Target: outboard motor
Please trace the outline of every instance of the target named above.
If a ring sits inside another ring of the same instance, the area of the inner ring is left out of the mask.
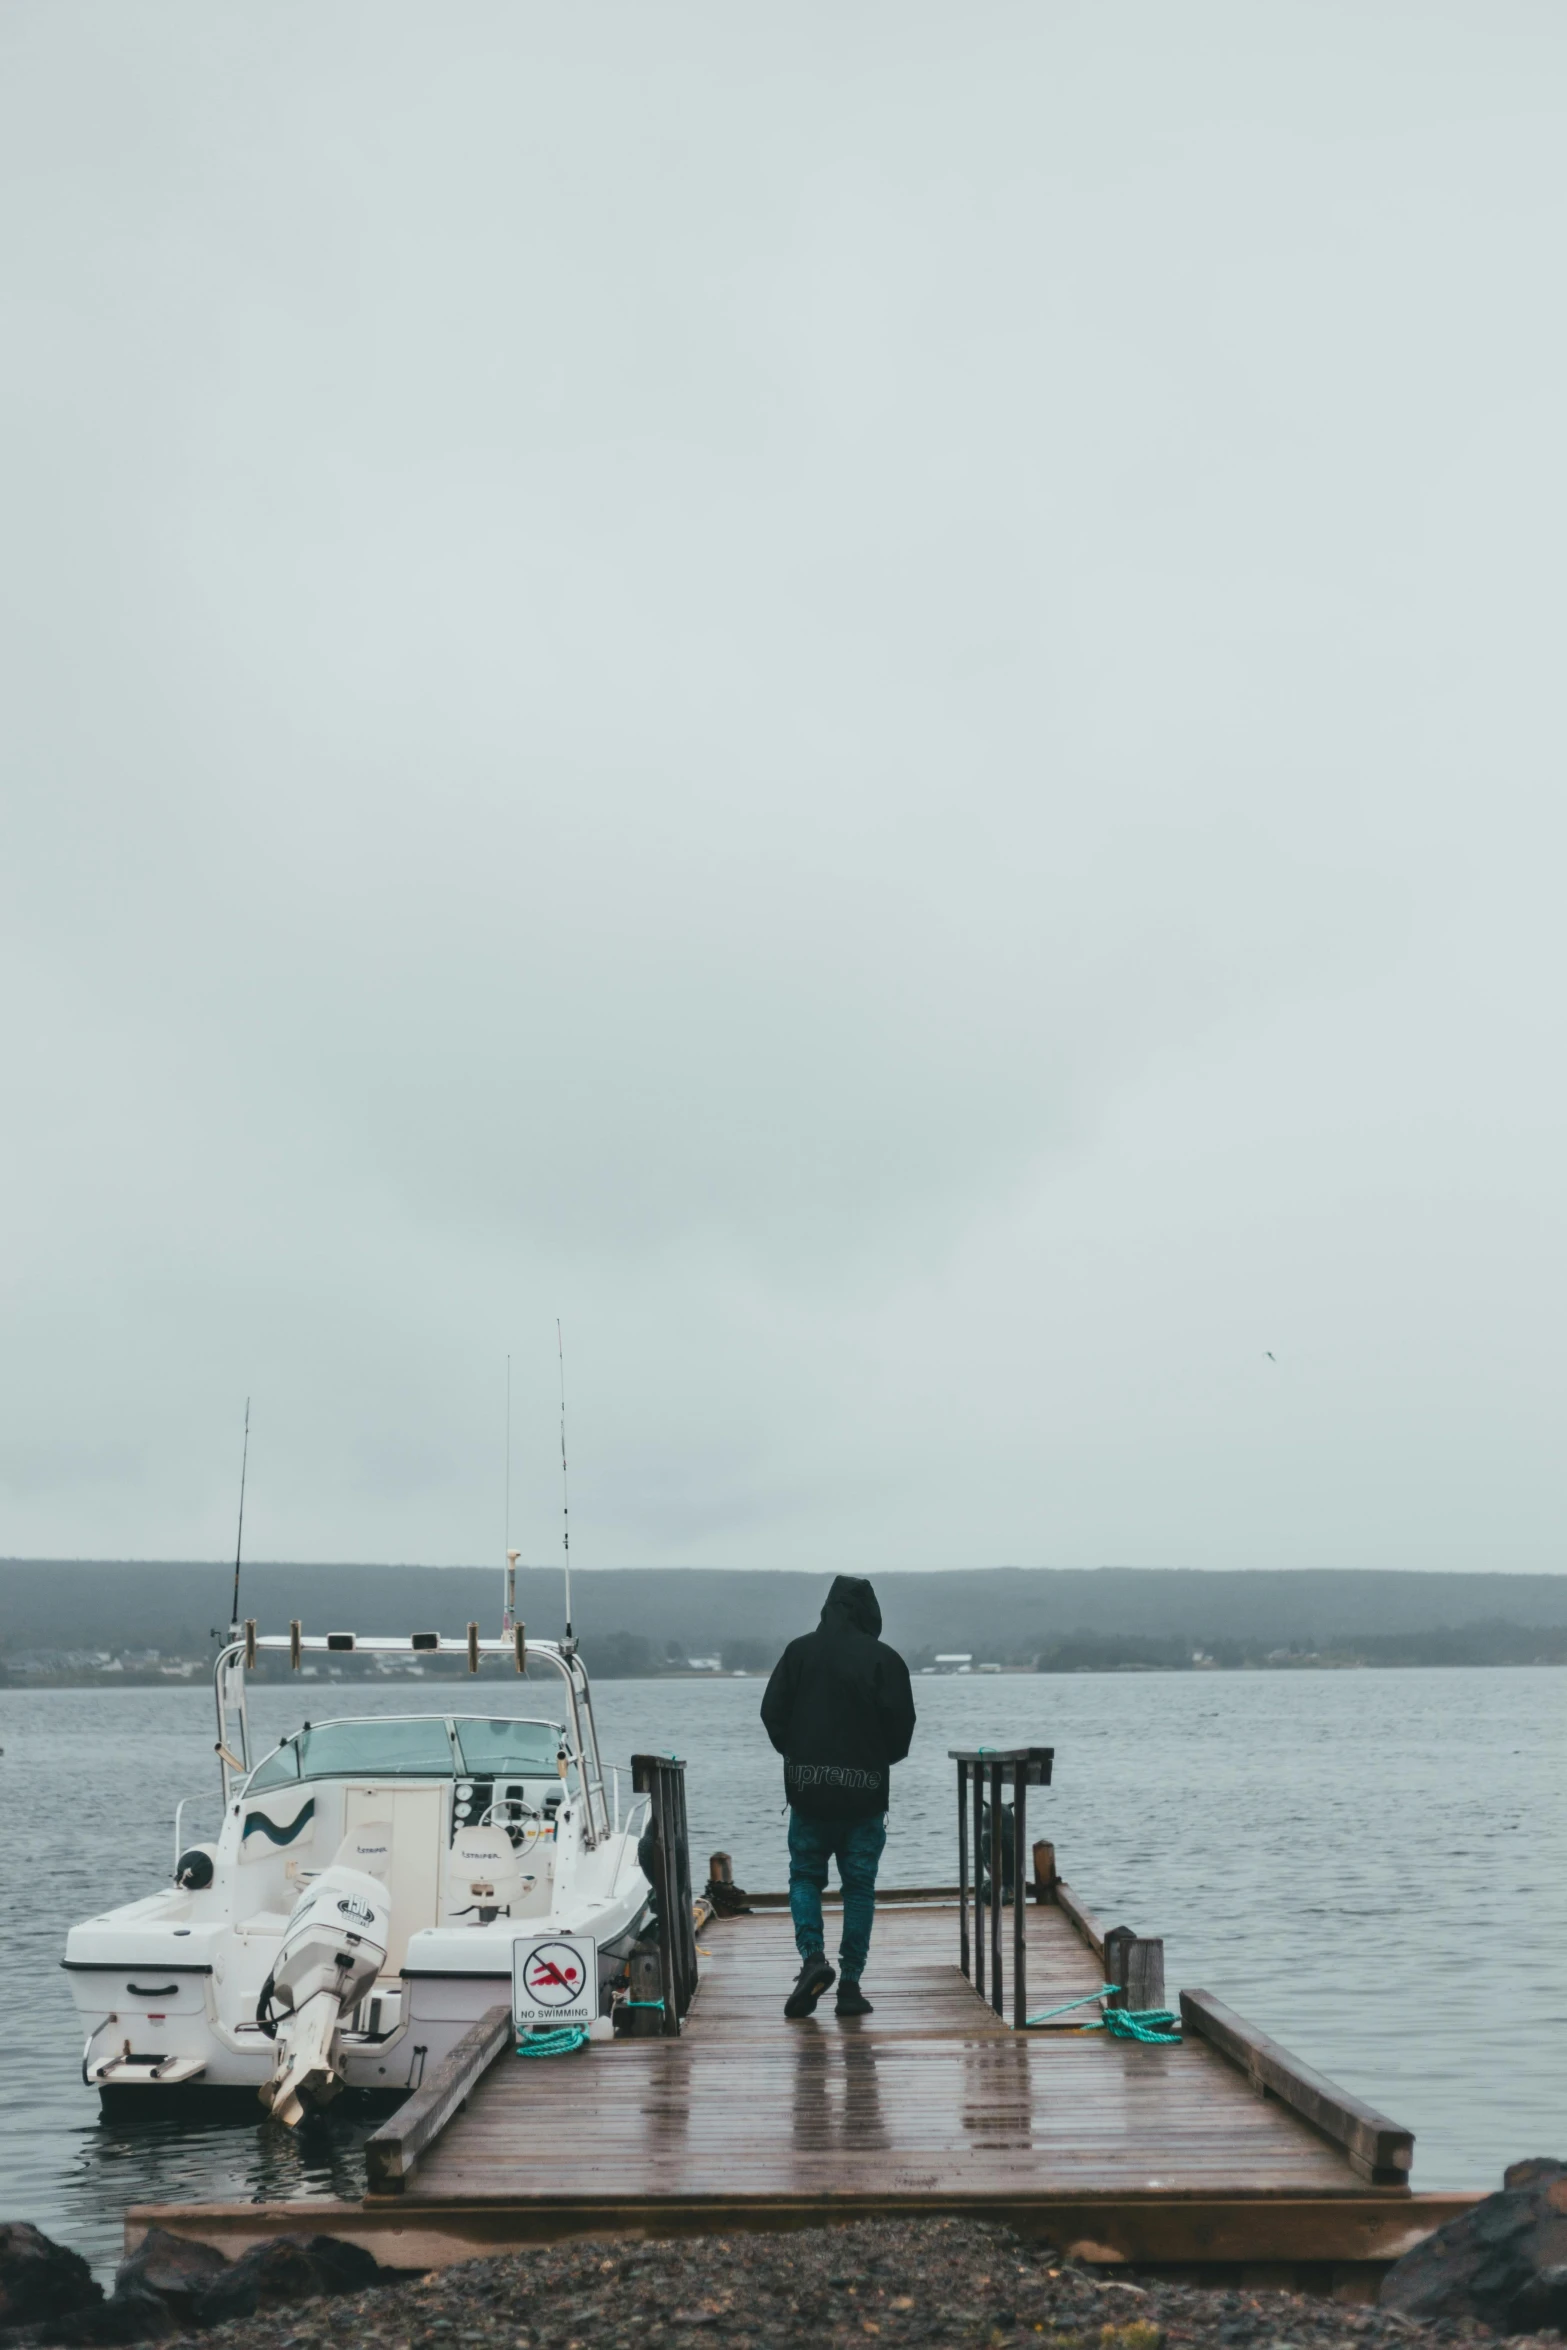
[[[323,2106],[340,2092],[338,2031],[342,2020],[353,2011],[384,1967],[390,1932],[390,1903],[385,1885],[360,1870],[334,1865],[317,1877],[300,1898],[288,1922],[272,1973],[261,1991],[256,2021],[277,2043],[277,2059],[271,2079],[259,2091],[274,2116],[293,2127],[302,2119],[306,2105]]]

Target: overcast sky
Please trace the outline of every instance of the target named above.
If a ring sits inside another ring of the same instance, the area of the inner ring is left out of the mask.
[[[578,1560],[826,1567],[985,1563],[1556,1568],[1564,1563],[1564,546],[1567,542],[1567,17],[1541,0],[691,6],[10,0],[0,17],[0,668],[1,1554],[196,1557],[231,1547],[244,1397],[255,1396],[247,1547],[255,1556],[485,1561],[504,1547],[504,1358],[514,1355],[513,1539],[532,1560],[556,1555],[555,1315],[566,1324]]]

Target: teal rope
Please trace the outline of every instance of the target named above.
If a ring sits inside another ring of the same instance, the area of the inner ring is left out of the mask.
[[[634,2000],[629,1998],[619,2003],[627,2009],[657,2009],[662,2011],[665,2003],[662,1998],[651,2000]]]
[[[558,2028],[534,2028],[518,2040],[517,2053],[521,2057],[540,2058],[571,2054],[589,2043],[590,2034],[584,2026],[565,2026]]]
[[[1168,2010],[1131,2011],[1111,2008],[1106,2010],[1101,2021],[1082,2027],[1086,2031],[1107,2030],[1112,2037],[1157,2046],[1173,2047],[1181,2045],[1178,2015]],[[1162,2027],[1176,2027],[1173,2031]]]
[[[1075,1999],[1026,2019],[1026,2024],[1031,2027],[1052,2019],[1107,1995],[1113,1991],[1113,1986],[1106,1984],[1098,1989]]]
[[[1132,2011],[1108,2007],[1101,2018],[1078,2027],[1083,2032],[1107,2031],[1112,2037],[1158,2046],[1180,2046],[1179,2017],[1171,2010]],[[1026,2019],[1027,2026],[1038,2025],[1103,1997],[1114,1995],[1116,1987],[1106,1983],[1100,1989]]]

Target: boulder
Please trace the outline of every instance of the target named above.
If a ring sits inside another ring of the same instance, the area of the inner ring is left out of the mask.
[[[85,2260],[77,2253],[54,2242],[28,2222],[0,2223],[0,2330],[48,2322],[99,2305],[104,2297]]]
[[[161,2229],[151,2229],[135,2252],[118,2266],[112,2297],[76,2311],[51,2324],[42,2339],[65,2350],[91,2350],[91,2346],[125,2345],[158,2340],[191,2329],[196,2296],[228,2266],[222,2255],[209,2245],[187,2241]]]
[[[125,2291],[117,2286],[114,2294],[97,2305],[75,2313],[50,2326],[40,2339],[51,2346],[64,2346],[64,2350],[90,2350],[90,2346],[110,2346],[155,2341],[188,2331],[191,2321],[179,2313],[160,2294],[135,2281]]]
[[[195,2296],[191,2305],[192,2322],[204,2327],[309,2299],[358,2292],[385,2280],[372,2254],[341,2240],[325,2236],[286,2235],[255,2244]]]
[[[118,2268],[113,2295],[106,2300],[83,2259],[24,2223],[0,2224],[0,2350],[36,2344],[71,2350],[99,2350],[165,2339],[311,2299],[354,2293],[390,2279],[369,2253],[337,2238],[294,2235],[264,2240],[230,2263],[211,2246],[154,2228]]]
[[[229,2268],[226,2257],[214,2247],[153,2226],[135,2250],[120,2265],[116,2273],[114,2293],[116,2300],[143,2290],[157,2295],[180,2316],[188,2316],[200,2293]]]
[[[1543,2181],[1550,2181],[1562,2175],[1567,2165],[1549,2158],[1529,2158],[1509,2166],[1504,2173],[1503,2190],[1518,2190]]]
[[[1501,2190],[1432,2234],[1391,2269],[1381,2285],[1380,2305],[1412,2319],[1473,2318],[1501,2332],[1520,2333],[1567,2327],[1567,2163],[1541,2157],[1509,2167]]]

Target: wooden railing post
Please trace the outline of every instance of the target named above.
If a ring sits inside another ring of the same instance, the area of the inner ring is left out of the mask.
[[[697,1968],[684,1785],[684,1763],[673,1756],[632,1755],[633,1791],[649,1795],[658,1915],[660,1981],[663,2004],[662,2031],[665,2036],[678,2036],[696,1986]]]
[[[629,1962],[630,1998],[633,2004],[626,2027],[628,2037],[660,2037],[663,2027],[661,2012],[662,1988],[660,1955],[656,1950],[633,1951]]]
[[[1105,1934],[1103,1943],[1104,1981],[1113,1988],[1104,2005],[1139,2012],[1164,2007],[1164,1939],[1138,1936],[1126,1927],[1115,1927]]]
[[[1013,2029],[1024,2030],[1027,2021],[1025,1868],[1026,1840],[1026,1792],[1028,1769],[1026,1760],[1020,1759],[1013,1762],[1013,1826],[1012,1849],[1013,1888]]]
[[[665,1774],[656,1771],[651,1785],[657,1871],[660,1983],[663,2008],[661,2028],[662,2036],[678,2036],[680,2029],[680,1991],[677,1948],[678,1879],[674,1863]]]
[[[1125,1996],[1126,1980],[1126,1950],[1137,1938],[1129,1927],[1117,1926],[1106,1930],[1103,1939],[1102,1963],[1104,1983],[1111,1987],[1103,2003],[1107,2006],[1125,2007],[1127,2003]]]
[[[990,1827],[990,1876],[991,2006],[999,2018],[1003,2012],[1002,1951],[1001,1923],[1004,1900],[1004,1865],[1002,1819],[1002,1764],[997,1759],[989,1765]]]
[[[694,1887],[691,1873],[685,1768],[681,1762],[670,1769],[676,1827],[675,1836],[675,1854],[679,1927],[678,1948],[681,1978],[680,1991],[680,2013],[682,2017],[688,2012],[697,1988],[698,1964],[696,1953]]]
[[[1165,2008],[1164,1947],[1163,1938],[1136,1937],[1124,1946],[1124,2006],[1135,2013]]]
[[[969,1844],[967,1802],[967,1761],[960,1756],[957,1760],[959,1925],[960,1929],[960,1968],[965,1977],[971,1977],[968,1892]]]
[[[972,1811],[975,1866],[975,1967],[973,1979],[976,1990],[982,1998],[986,1996],[986,1946],[983,1796],[984,1768],[976,1761],[972,1773]],[[989,1898],[994,1899],[994,1887],[992,1883]]]

